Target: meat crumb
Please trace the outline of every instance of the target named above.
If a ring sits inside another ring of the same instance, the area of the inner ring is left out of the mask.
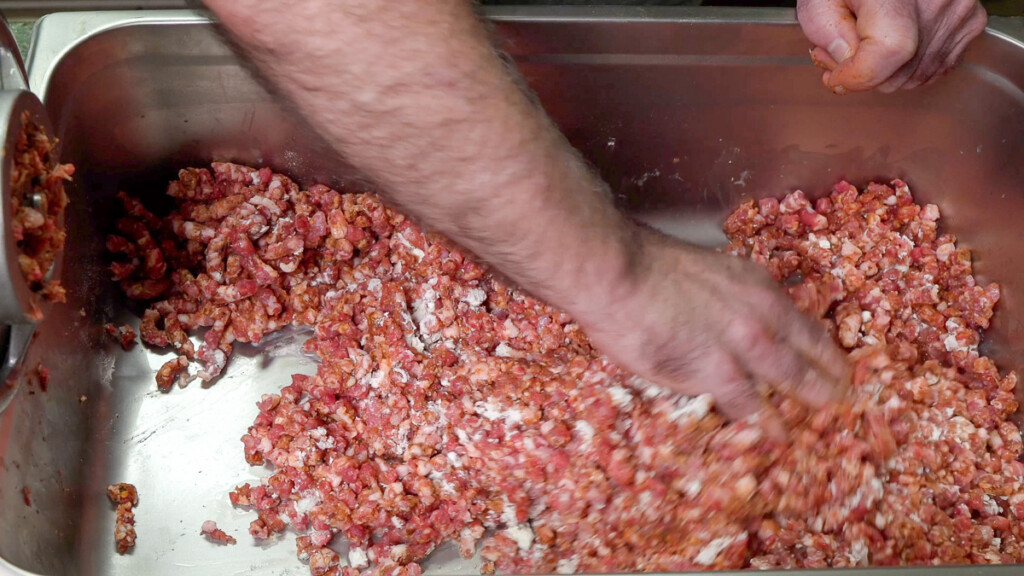
[[[46,393],[50,380],[50,371],[40,361],[36,366],[34,372],[34,379],[41,391]]]
[[[200,534],[206,536],[209,541],[223,545],[232,545],[237,543],[236,539],[217,527],[216,521],[208,520],[203,523]]]
[[[133,548],[136,542],[136,532],[134,526],[135,522],[133,509],[138,503],[137,491],[133,484],[119,483],[107,486],[107,496],[116,506],[116,516],[114,534],[114,539],[117,552],[123,555]]]
[[[112,323],[108,323],[104,325],[104,329],[107,333],[118,341],[123,350],[128,351],[135,346],[137,335],[134,329],[128,325],[122,325],[118,326]]]

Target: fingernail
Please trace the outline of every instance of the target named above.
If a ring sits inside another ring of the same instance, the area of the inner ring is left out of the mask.
[[[841,62],[847,59],[851,56],[851,47],[846,41],[841,38],[837,38],[828,46],[827,50],[836,62]]]
[[[847,90],[842,86],[841,85],[837,85],[832,87],[832,89],[833,93],[839,95],[843,95],[847,94]]]

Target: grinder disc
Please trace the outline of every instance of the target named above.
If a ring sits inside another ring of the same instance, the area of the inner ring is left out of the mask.
[[[0,255],[0,324],[24,324],[37,322],[46,311],[47,303],[31,286],[19,260],[22,250],[16,235],[17,226],[15,220],[23,205],[39,210],[40,206],[34,204],[47,201],[29,189],[20,191],[15,189],[14,176],[15,153],[19,136],[31,123],[43,133],[52,138],[53,130],[44,107],[35,95],[27,91],[3,90],[0,95],[0,133],[3,137],[3,147],[0,153],[0,216],[0,240],[3,246]],[[42,273],[45,281],[55,281],[60,262],[59,253]],[[55,147],[49,155],[48,161],[54,166],[59,152]],[[56,224],[63,229],[62,211]],[[30,182],[23,187],[31,188]]]

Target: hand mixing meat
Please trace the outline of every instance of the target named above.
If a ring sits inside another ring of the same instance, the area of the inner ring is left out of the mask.
[[[579,157],[492,48],[486,32],[466,0],[310,2],[287,6],[250,0],[210,0],[206,2],[243,52],[333,147],[377,183],[389,200],[431,229],[441,232],[533,295],[569,313],[587,329],[595,345],[622,366],[661,385],[689,393],[709,392],[718,396],[730,417],[748,416],[764,406],[763,394],[772,390],[791,395],[815,407],[841,395],[846,384],[844,361],[821,327],[798,316],[761,275],[740,264],[643,230],[614,208],[608,188]],[[244,237],[224,238],[241,262],[249,259]],[[275,282],[269,270],[253,279],[259,287]],[[223,249],[218,245],[211,254],[216,259]]]

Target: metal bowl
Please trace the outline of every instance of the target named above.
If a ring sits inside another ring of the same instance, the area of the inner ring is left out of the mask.
[[[68,304],[53,307],[41,324],[24,365],[46,364],[53,382],[45,394],[24,386],[0,419],[0,574],[61,574],[90,576],[248,574],[305,574],[290,538],[260,546],[244,535],[252,515],[233,510],[225,493],[266,473],[245,463],[239,438],[252,422],[262,393],[277,393],[293,373],[310,373],[316,366],[299,352],[304,333],[282,333],[256,347],[239,345],[221,381],[207,390],[195,385],[165,395],[157,392],[153,374],[171,354],[138,346],[127,352],[102,331],[105,322],[138,324],[138,311],[109,279],[103,237],[115,224],[118,189],[157,201],[178,168],[220,160],[269,165],[302,181],[338,184],[351,177],[320,149],[314,132],[278,104],[219,39],[211,22],[192,12],[127,12],[50,15],[39,22],[29,61],[31,84],[46,104],[63,146],[62,159],[80,168],[69,190],[73,203],[66,215],[68,238],[62,281],[68,289]],[[1019,243],[1024,206],[1024,23],[998,20],[968,51],[964,65],[933,86],[897,94],[836,96],[823,89],[791,11],[582,7],[513,7],[486,11],[496,20],[495,33],[570,141],[596,166],[631,213],[691,241],[714,247],[722,243],[721,220],[738,201],[800,189],[820,194],[842,176],[860,184],[879,177],[904,177],[921,199],[942,205],[944,231],[956,233],[975,254],[978,275],[1003,283],[1005,295],[985,345],[1007,353],[998,361],[1004,368],[1024,367],[1024,252]],[[112,539],[114,514],[104,489],[111,482],[132,482],[139,488],[138,544],[131,555],[117,556]],[[1006,576],[1023,573],[1019,566],[844,569],[843,576],[945,575]],[[426,562],[431,574],[474,574],[479,566],[446,548]],[[218,547],[201,539],[198,528],[209,518],[240,539],[238,546]],[[29,488],[31,506],[21,499]]]

